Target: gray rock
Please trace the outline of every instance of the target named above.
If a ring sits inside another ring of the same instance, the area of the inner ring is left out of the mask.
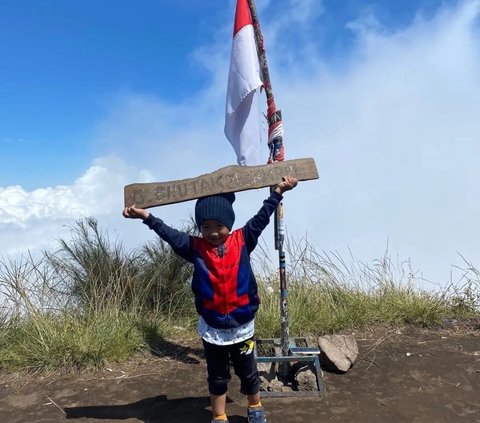
[[[259,374],[260,384],[260,389],[264,391],[270,391],[269,386],[273,380],[277,379],[276,369],[277,365],[273,362],[262,362],[257,364]]]
[[[284,384],[280,381],[277,379],[273,379],[269,384],[267,389],[271,392],[283,392]]]
[[[298,391],[315,391],[318,389],[316,375],[311,369],[310,366],[307,365],[298,370],[295,376],[295,380]]]
[[[265,379],[262,375],[259,375],[260,389],[262,391],[267,391],[268,389],[269,381]]]
[[[266,362],[268,363],[258,363],[257,367],[260,377],[262,377],[267,381],[269,382],[277,377],[277,363],[271,362],[272,363]]]
[[[258,362],[257,367],[259,373],[274,374],[275,374],[276,370],[276,364],[278,363],[272,362]]]
[[[321,351],[320,360],[325,367],[331,367],[332,364],[336,370],[343,372],[347,372],[351,367],[358,355],[358,346],[353,336],[354,335],[326,335],[318,338],[318,345]]]

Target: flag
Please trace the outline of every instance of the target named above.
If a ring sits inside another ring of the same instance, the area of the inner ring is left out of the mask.
[[[225,115],[225,135],[232,145],[237,156],[237,163],[241,165],[257,165],[265,163],[262,152],[261,125],[261,116],[258,104],[258,90],[262,85],[260,74],[260,69],[255,39],[254,29],[249,7],[248,0],[237,0],[228,82]]]

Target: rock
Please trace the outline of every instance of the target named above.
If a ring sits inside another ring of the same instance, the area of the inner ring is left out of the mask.
[[[298,391],[316,391],[318,388],[317,384],[317,380],[315,372],[311,370],[311,366],[307,365],[299,369],[295,375],[295,382]]]
[[[257,364],[259,374],[260,384],[260,389],[266,391],[270,391],[269,387],[272,380],[277,379],[276,368],[276,363],[272,362],[261,362]]]
[[[267,389],[271,392],[283,392],[284,384],[280,381],[277,379],[273,379],[269,384]]]
[[[270,382],[264,377],[261,375],[259,376],[260,386],[260,390],[263,391],[268,391],[268,387]]]
[[[276,363],[272,362],[259,362],[257,365],[258,372],[264,374],[271,374],[275,375],[276,369]]]
[[[260,377],[263,378],[268,382],[269,382],[277,377],[277,363],[271,362],[273,363],[258,363],[257,367]]]
[[[257,364],[259,374],[260,384],[260,388],[262,391],[277,392],[282,392],[284,385],[277,377],[277,370],[278,364],[274,362],[261,362]]]
[[[318,338],[318,345],[321,351],[320,360],[322,364],[327,368],[333,367],[333,369],[342,372],[347,372],[351,367],[358,355],[358,346],[353,336],[351,335],[326,335]]]

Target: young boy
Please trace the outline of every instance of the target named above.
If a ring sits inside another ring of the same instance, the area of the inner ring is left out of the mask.
[[[235,217],[232,205],[235,199],[234,193],[203,197],[197,200],[195,208],[195,220],[201,232],[201,237],[191,236],[167,226],[164,222],[143,209],[134,206],[126,207],[123,212],[123,217],[140,219],[172,247],[175,253],[194,264],[194,272],[192,282],[196,308],[200,316],[198,330],[202,338],[207,363],[208,381],[213,417],[212,423],[228,423],[226,412],[227,386],[230,379],[230,361],[241,382],[241,392],[248,397],[248,407],[247,414],[249,423],[266,423],[264,410],[260,401],[258,372],[253,352],[254,344],[254,316],[259,306],[259,297],[257,291],[257,285],[250,263],[250,254],[256,246],[259,236],[268,224],[271,216],[279,204],[285,191],[293,189],[297,184],[297,179],[291,176],[284,176],[256,215],[247,222],[244,227],[231,232]]]

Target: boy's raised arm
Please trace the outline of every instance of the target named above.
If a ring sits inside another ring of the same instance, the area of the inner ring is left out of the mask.
[[[257,244],[258,238],[267,225],[269,224],[270,218],[279,204],[283,197],[283,193],[294,188],[298,184],[298,180],[294,177],[289,175],[283,177],[281,182],[276,185],[274,191],[269,198],[264,201],[263,205],[256,215],[247,222],[243,228],[246,245],[249,253],[253,251]]]
[[[153,230],[165,241],[173,248],[174,252],[188,261],[192,262],[190,236],[185,233],[172,228],[164,223],[163,220],[157,218],[142,208],[138,208],[134,205],[124,208],[122,214],[125,218],[136,219],[142,219],[144,224],[145,224],[152,230]]]

